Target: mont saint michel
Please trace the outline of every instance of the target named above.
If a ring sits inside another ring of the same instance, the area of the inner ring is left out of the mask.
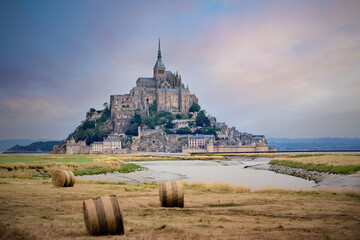
[[[66,140],[59,146],[55,146],[54,153],[80,154],[118,154],[144,152],[165,152],[200,153],[233,152],[260,152],[275,151],[275,148],[269,148],[264,135],[253,135],[244,131],[239,131],[234,127],[230,127],[224,122],[217,122],[216,117],[210,115],[199,105],[199,101],[195,94],[191,93],[188,84],[186,88],[178,71],[174,72],[167,70],[163,61],[160,42],[159,38],[157,56],[152,77],[138,77],[135,87],[130,90],[129,94],[110,95],[110,104],[105,103],[103,111],[92,108],[86,113],[86,118]]]

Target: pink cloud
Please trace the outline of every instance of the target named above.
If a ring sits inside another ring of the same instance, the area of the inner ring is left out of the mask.
[[[315,7],[311,4],[302,4],[292,5],[286,1],[276,5],[269,5],[256,12],[256,16],[240,16],[236,13],[230,16],[225,16],[207,33],[199,36],[188,45],[195,43],[196,47],[189,47],[193,52],[176,52],[184,59],[191,59],[190,63],[182,62],[184,68],[191,68],[194,62],[201,73],[195,75],[202,80],[191,82],[190,87],[200,93],[202,103],[206,104],[207,109],[221,120],[229,120],[235,125],[248,129],[255,129],[271,121],[275,127],[278,120],[277,115],[287,119],[285,126],[312,129],[304,133],[313,136],[326,133],[326,130],[307,127],[308,122],[321,123],[327,115],[345,114],[354,116],[352,127],[356,127],[359,120],[358,108],[360,101],[360,84],[359,80],[360,72],[360,30],[349,34],[338,30],[343,26],[350,23],[360,28],[360,22],[358,12],[354,9],[360,9],[358,2],[352,5],[340,4],[336,2],[322,5],[326,11],[319,7]],[[295,46],[315,40],[307,51],[294,51]],[[360,136],[360,131],[343,131],[352,136]],[[345,127],[339,122],[339,127]],[[219,96],[215,100],[212,96]],[[254,19],[249,24],[249,19]],[[253,120],[257,118],[264,120]]]

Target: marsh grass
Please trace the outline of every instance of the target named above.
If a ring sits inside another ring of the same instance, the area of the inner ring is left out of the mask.
[[[135,164],[129,164],[113,156],[109,156],[105,155],[101,156],[91,156],[79,155],[75,157],[71,155],[46,155],[46,158],[42,155],[4,155],[6,157],[0,156],[0,177],[7,178],[48,178],[58,169],[69,170],[74,172],[75,176],[100,174],[117,171],[121,173],[128,173],[130,172],[143,170],[146,169]],[[36,162],[34,157],[39,157]],[[71,163],[70,160],[76,161]]]
[[[351,154],[326,154],[316,155],[303,154],[279,159],[274,159],[269,162],[269,164],[305,169],[309,171],[327,172],[337,174],[351,174],[355,173],[360,170],[360,156]]]
[[[249,188],[240,184],[236,185],[232,185],[228,183],[224,183],[218,182],[214,183],[210,183],[194,182],[190,183],[184,182],[185,189],[189,189],[194,190],[205,192],[224,193],[239,193],[250,192]]]
[[[277,157],[286,157],[295,156],[299,154],[293,153],[264,153],[258,152],[260,153],[199,153],[193,154],[194,157],[205,156],[209,156],[207,157],[213,156],[217,156],[232,157],[236,156],[243,157],[252,157],[250,158],[266,157],[270,158]]]
[[[334,189],[330,187],[320,187],[322,188],[318,188],[315,190],[290,190],[278,188],[264,188],[253,191],[254,193],[265,194],[272,194],[293,195],[314,196],[319,196],[319,195],[323,196],[344,195],[360,199],[360,190],[358,189],[351,188],[339,189]]]
[[[77,176],[90,175],[103,174],[111,172],[128,173],[134,172],[137,171],[145,170],[147,168],[131,163],[126,163],[128,164],[124,164],[120,165],[120,168],[112,169],[113,168],[108,169],[104,168],[98,168],[82,169],[74,171],[74,175]],[[114,167],[114,165],[111,166]]]

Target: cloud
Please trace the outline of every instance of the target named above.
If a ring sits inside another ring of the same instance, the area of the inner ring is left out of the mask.
[[[163,60],[168,70],[179,71],[184,81],[199,98],[201,106],[220,121],[225,121],[239,130],[279,137],[359,136],[360,74],[360,32],[359,1],[318,1],[314,2],[300,1],[221,1],[137,2],[133,3],[110,1],[100,4],[96,1],[79,2],[73,3],[47,3],[41,8],[26,4],[12,4],[11,8],[4,7],[0,26],[7,32],[0,47],[0,128],[3,139],[15,136],[64,137],[79,124],[90,107],[100,108],[105,101],[109,101],[109,95],[128,93],[139,76],[151,76],[157,52],[157,39],[160,34],[162,40]]]
[[[236,13],[225,17],[210,31],[198,38],[191,54],[192,63],[196,63],[200,73],[195,76],[201,79],[189,85],[199,93],[200,100],[207,109],[223,121],[228,121],[245,131],[260,129],[266,124],[265,133],[269,133],[273,136],[290,136],[285,133],[280,133],[282,128],[299,129],[291,133],[293,137],[300,136],[353,136],[359,136],[359,130],[354,129],[359,121],[358,108],[360,100],[360,87],[358,67],[360,63],[360,31],[353,31],[360,26],[354,6],[340,6],[334,3],[327,6],[327,12],[323,13],[321,8],[314,8],[309,4],[297,8],[283,2],[280,10],[273,6],[264,7],[264,11],[257,12],[261,17],[246,25],[242,22],[244,18]],[[339,121],[338,126],[345,130],[335,132],[325,124],[320,124],[329,116],[344,115],[353,117],[345,127]],[[338,30],[349,23],[355,26],[351,34]],[[181,58],[190,59],[189,52],[183,52]],[[185,68],[191,68],[189,64],[183,63]],[[339,16],[332,18],[337,11]],[[281,122],[279,117],[286,120]],[[215,100],[212,96],[218,96]]]

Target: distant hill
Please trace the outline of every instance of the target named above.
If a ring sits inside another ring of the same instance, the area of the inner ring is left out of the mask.
[[[22,146],[30,144],[37,141],[44,141],[39,139],[38,140],[28,139],[10,139],[8,140],[0,140],[0,152],[5,151],[5,150],[10,148],[18,144],[18,145],[22,145]]]
[[[360,150],[360,138],[294,138],[296,139],[288,138],[268,138],[267,140],[270,147],[276,147],[278,151],[295,150]]]
[[[53,146],[55,145],[59,145],[62,141],[40,141],[38,142],[34,142],[30,144],[25,146],[15,145],[15,146],[10,148],[3,152],[6,153],[33,153],[50,152],[53,150]]]

